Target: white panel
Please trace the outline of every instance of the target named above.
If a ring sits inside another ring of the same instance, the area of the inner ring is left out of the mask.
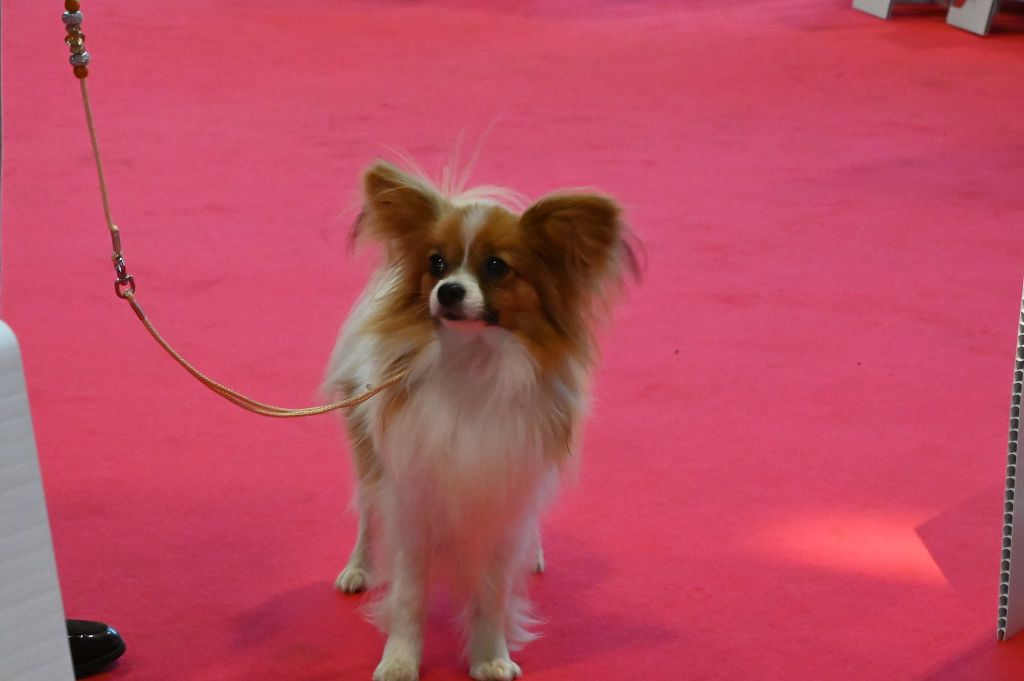
[[[1015,495],[1018,491],[1016,469],[1019,443],[1022,384],[1024,380],[1024,292],[1022,295],[1011,396],[1008,453],[1000,579],[998,638],[1002,640],[1012,636],[1024,628],[1024,564],[1012,571],[1013,562],[1022,562],[1020,551],[1017,547],[1024,545],[1024,522],[1014,522]]]
[[[958,8],[951,4],[947,13],[947,23],[951,25],[983,36],[988,34],[993,17],[998,10],[999,0],[965,0],[962,6]]]
[[[892,8],[893,0],[853,0],[853,6],[854,8],[882,19],[888,19]]]
[[[60,681],[73,679],[73,674],[49,525],[20,355],[15,337],[7,325],[0,321],[0,633],[0,676],[6,681]]]

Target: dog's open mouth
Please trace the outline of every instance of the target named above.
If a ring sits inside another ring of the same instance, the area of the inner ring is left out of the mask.
[[[475,319],[460,318],[453,316],[446,315],[441,318],[442,325],[448,328],[463,331],[479,331],[486,327],[486,323],[483,320]]]
[[[464,330],[478,330],[490,326],[498,326],[497,316],[492,313],[486,313],[480,318],[470,318],[462,314],[456,312],[446,311],[441,315],[440,320],[443,325],[449,328]]]

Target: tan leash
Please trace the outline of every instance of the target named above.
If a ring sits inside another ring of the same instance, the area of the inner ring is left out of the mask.
[[[197,369],[176,351],[162,336],[148,318],[137,300],[135,278],[128,273],[122,250],[119,228],[113,223],[101,158],[86,82],[90,57],[84,48],[84,36],[81,29],[83,19],[79,0],[65,0],[65,11],[62,18],[67,34],[64,39],[71,52],[70,61],[75,77],[79,80],[84,110],[96,167],[105,220],[112,242],[112,259],[117,277],[113,285],[117,296],[127,301],[148,332],[169,356],[206,387],[232,403],[254,413],[279,418],[291,418],[321,414],[358,405],[405,377],[409,369],[404,369],[392,374],[374,386],[368,386],[365,391],[342,401],[319,406],[294,409],[275,406],[252,399],[212,379]]]

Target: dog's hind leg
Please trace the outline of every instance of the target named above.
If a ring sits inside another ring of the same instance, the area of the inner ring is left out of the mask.
[[[374,516],[375,487],[380,480],[381,472],[380,465],[371,441],[358,421],[352,419],[347,423],[354,456],[355,469],[358,480],[357,501],[359,520],[356,540],[345,567],[335,581],[335,588],[344,593],[358,593],[368,588],[371,577],[371,539]]]
[[[356,540],[345,566],[335,581],[335,588],[344,593],[357,593],[363,591],[368,587],[371,574],[370,545],[372,517],[372,506],[360,499],[359,504],[359,520]]]

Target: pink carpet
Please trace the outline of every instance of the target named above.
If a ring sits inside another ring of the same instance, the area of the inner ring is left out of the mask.
[[[345,252],[359,170],[394,146],[437,171],[464,132],[468,149],[491,127],[472,178],[538,195],[558,187],[592,185],[620,198],[648,251],[648,273],[608,330],[580,483],[565,494],[545,526],[549,572],[532,583],[545,634],[517,657],[528,679],[989,680],[1024,678],[1024,641],[995,644],[1001,501],[1012,358],[1024,260],[1024,116],[1024,11],[1010,2],[987,40],[949,28],[940,9],[900,9],[889,23],[852,11],[845,0],[473,3],[300,0],[149,3],[85,0],[85,43],[94,57],[90,82],[117,220],[144,308],[185,354],[216,377],[261,399],[298,406],[312,403],[337,328],[367,275],[372,256]],[[77,89],[62,41],[60,1],[8,0],[3,7],[3,315],[22,341],[67,613],[106,620],[123,630],[129,652],[103,679],[369,679],[383,640],[360,613],[361,600],[331,591],[354,534],[348,454],[336,418],[282,422],[249,415],[209,394],[162,355],[112,289],[109,252]],[[438,602],[422,671],[427,681],[466,678]]]

